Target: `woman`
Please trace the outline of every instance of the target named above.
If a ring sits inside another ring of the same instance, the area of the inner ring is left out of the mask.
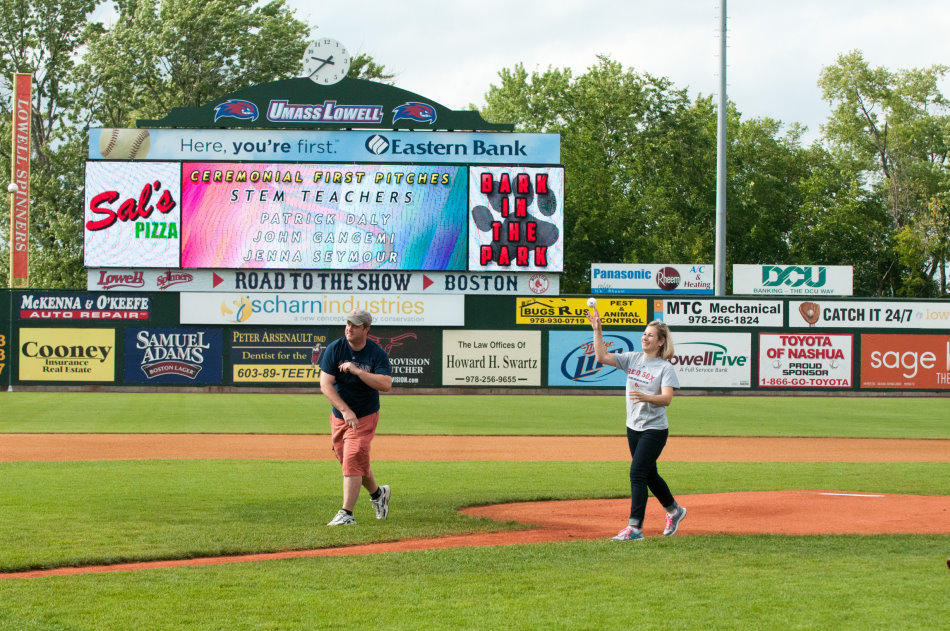
[[[631,509],[628,525],[612,539],[618,541],[643,540],[642,528],[649,489],[667,511],[664,536],[674,535],[687,510],[678,505],[663,478],[658,474],[656,463],[666,443],[669,434],[666,410],[679,383],[672,365],[668,360],[674,355],[673,344],[668,327],[663,321],[655,320],[648,324],[641,338],[642,352],[609,352],[603,338],[602,327],[598,310],[594,307],[589,310],[588,317],[593,329],[595,356],[600,363],[618,368],[626,373],[627,421],[627,437],[632,460],[630,469]]]

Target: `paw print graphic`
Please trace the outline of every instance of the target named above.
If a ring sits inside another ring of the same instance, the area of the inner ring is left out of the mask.
[[[549,249],[559,243],[561,232],[559,224],[550,219],[561,211],[560,195],[549,184],[549,173],[543,169],[486,170],[479,175],[478,187],[488,205],[475,205],[471,210],[473,222],[478,231],[489,237],[488,245],[482,238],[478,256],[481,265],[495,264],[505,267],[511,266],[538,269],[548,268]]]

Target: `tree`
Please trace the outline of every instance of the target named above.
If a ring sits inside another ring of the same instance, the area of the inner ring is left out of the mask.
[[[808,171],[800,181],[801,209],[789,235],[789,260],[808,265],[851,265],[853,269],[853,282],[854,294],[860,296],[882,295],[888,293],[892,276],[897,275],[894,246],[888,213],[879,191],[869,190],[862,185],[860,166],[844,152],[830,152],[817,143],[807,150]]]
[[[383,83],[391,83],[395,76],[395,74],[388,72],[383,65],[378,63],[369,55],[365,53],[358,53],[352,57],[350,66],[347,76],[349,77],[377,81]]]
[[[6,52],[0,61],[0,137],[10,139],[10,79],[15,72],[33,73],[33,91],[31,125],[31,197],[30,282],[33,286],[56,287],[83,286],[81,209],[83,204],[82,168],[84,141],[80,128],[83,123],[79,110],[86,96],[76,82],[76,56],[82,45],[82,32],[88,16],[98,4],[98,0],[0,0],[0,11],[4,17],[0,24],[0,46]],[[9,264],[8,247],[9,210],[7,206],[0,230],[3,245],[0,249],[0,279],[5,287],[8,283]],[[0,169],[10,172],[9,144],[0,143]]]
[[[138,118],[163,118],[172,107],[202,105],[215,98],[248,85],[298,76],[310,31],[281,0],[260,4],[251,0],[116,0],[114,26],[88,21],[101,0],[0,0],[0,44],[7,53],[0,61],[0,109],[5,115],[0,123],[1,137],[10,138],[10,78],[14,72],[33,72],[35,81],[32,123],[31,231],[30,282],[33,287],[84,287],[83,248],[84,162],[90,126],[134,127]],[[387,81],[393,76],[366,54],[357,54],[351,63],[350,76]],[[6,285],[9,261],[7,248],[8,210],[0,230],[0,280]],[[0,144],[0,167],[9,172],[9,145]]]
[[[939,90],[938,82],[948,71],[947,66],[935,65],[929,68],[892,71],[869,66],[858,50],[838,57],[836,63],[823,69],[819,81],[825,99],[834,109],[823,129],[825,137],[831,146],[847,154],[858,165],[862,187],[880,192],[890,215],[889,229],[896,248],[896,256],[890,270],[900,274],[889,273],[890,293],[921,296],[939,293],[946,296],[945,273],[947,258],[945,243],[950,237],[946,230],[946,197],[950,184],[948,153],[950,146],[950,105]]]
[[[261,5],[253,0],[118,0],[116,25],[109,29],[94,23],[87,28],[88,51],[84,58],[83,81],[88,94],[94,95],[91,105],[96,120],[107,127],[134,127],[138,118],[162,118],[174,107],[198,107],[217,97],[250,85],[291,77],[298,73],[310,29],[306,24],[296,19],[283,0],[273,0]]]
[[[561,286],[566,292],[587,292],[590,287],[590,263],[709,263],[715,258],[716,110],[709,96],[690,102],[684,90],[676,89],[669,80],[625,69],[603,56],[584,75],[574,78],[569,70],[549,70],[528,75],[522,65],[499,73],[502,85],[489,88],[484,115],[489,120],[514,123],[519,130],[562,134],[562,161],[566,168],[565,235],[566,264]],[[808,173],[807,153],[800,145],[800,129],[781,136],[782,124],[768,119],[744,121],[733,107],[729,113],[727,256],[730,263],[770,263],[787,260],[790,234],[802,203],[798,181]]]
[[[669,79],[640,75],[603,56],[584,74],[575,78],[569,69],[551,69],[529,75],[522,65],[500,71],[501,86],[490,86],[483,115],[488,120],[514,123],[520,131],[558,133],[562,135],[562,159],[566,173],[565,228],[565,271],[560,285],[565,292],[587,292],[591,262],[660,261],[673,251],[690,258],[702,257],[702,226],[711,220],[710,208],[696,202],[692,188],[677,181],[682,169],[692,170],[692,164],[674,163],[695,148],[691,136],[674,133],[689,117],[690,105],[684,90],[674,90]],[[690,221],[676,221],[671,214],[690,215]]]

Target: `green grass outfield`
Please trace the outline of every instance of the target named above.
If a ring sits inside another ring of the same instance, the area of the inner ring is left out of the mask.
[[[0,392],[0,433],[70,432],[87,433],[253,433],[296,434],[328,433],[329,405],[319,394],[90,393]],[[950,438],[950,398],[887,398],[678,396],[668,410],[674,435],[729,436],[784,436]],[[623,433],[624,399],[621,394],[598,396],[479,395],[475,396],[431,395],[383,396],[380,433],[400,434],[505,435],[614,435]]]
[[[257,629],[536,629],[671,629],[943,629],[950,618],[950,536],[688,536],[688,519],[680,535],[629,544],[591,541],[397,553],[34,579],[0,580],[0,630]],[[340,476],[336,463],[288,461],[144,461],[0,463],[0,570],[9,570],[321,547],[513,527],[458,515],[462,506],[517,500],[625,497],[627,463],[505,462],[378,462],[373,469],[394,491],[391,519],[377,523],[365,496],[360,500],[355,528],[328,529],[324,526],[340,504]],[[5,393],[0,394],[0,432],[99,431],[324,432],[326,402],[306,395],[149,395]],[[893,436],[894,425],[911,427],[913,437],[949,437],[946,399],[679,397],[671,410],[675,434]],[[386,397],[385,418],[393,433],[615,434],[622,440],[622,397]],[[816,489],[950,495],[950,463],[663,463],[661,469],[677,495],[728,491]],[[314,408],[316,421],[297,418]],[[523,412],[527,419],[496,415]],[[906,515],[909,523],[926,516]]]

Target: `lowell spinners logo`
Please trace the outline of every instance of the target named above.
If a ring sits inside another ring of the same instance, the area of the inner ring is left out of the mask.
[[[216,106],[214,110],[215,114],[214,122],[225,117],[232,117],[240,120],[255,121],[258,117],[258,107],[253,103],[245,100],[231,99]]]
[[[436,110],[430,105],[418,102],[408,102],[393,109],[393,123],[399,120],[404,119],[413,120],[419,122],[428,122],[430,125],[435,122],[437,117]]]

